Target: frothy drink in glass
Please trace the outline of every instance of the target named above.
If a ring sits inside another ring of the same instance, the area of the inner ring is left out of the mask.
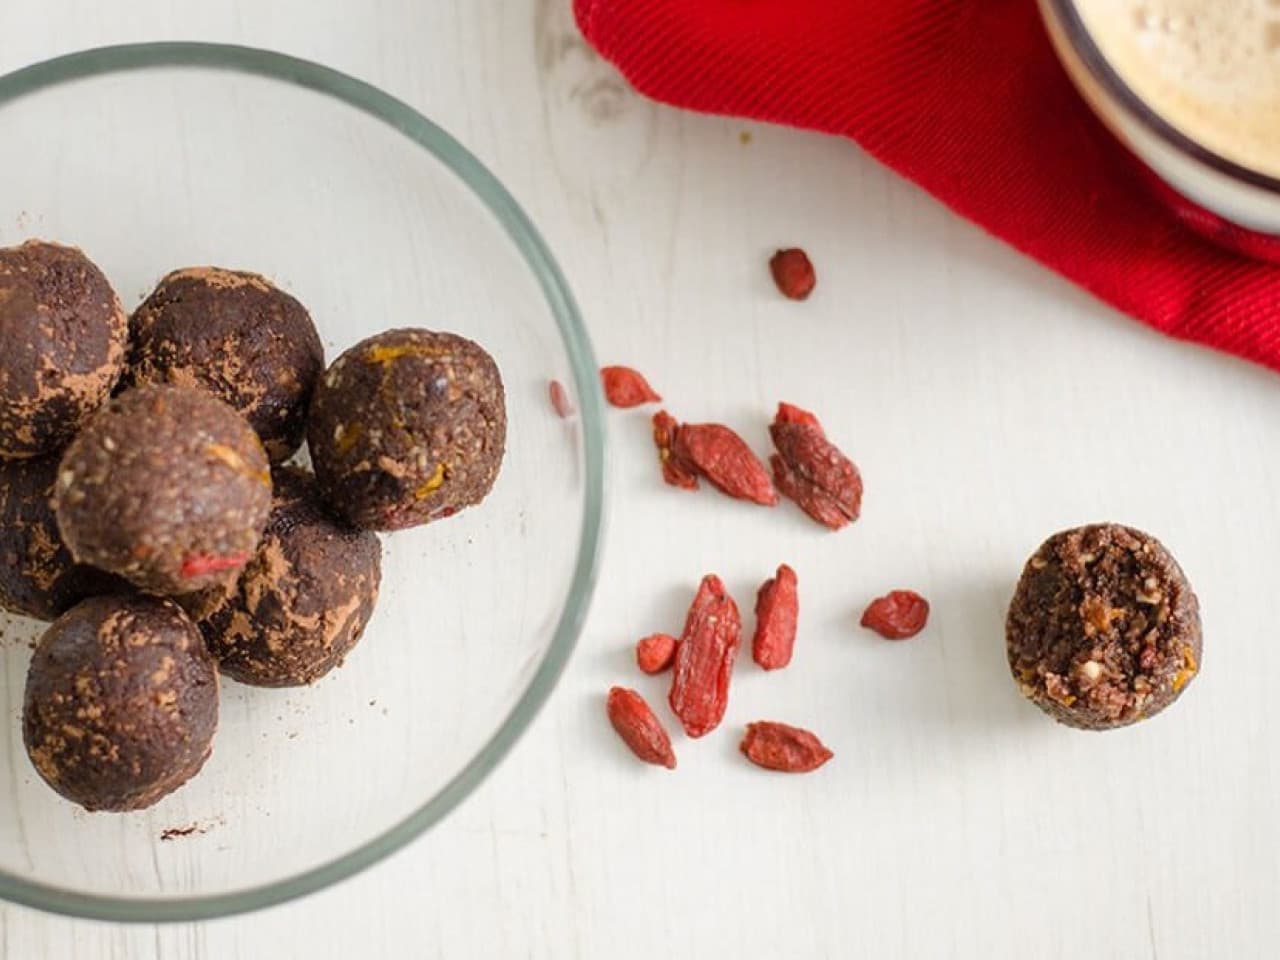
[[[1280,261],[1280,0],[1039,0],[1052,40],[1074,82],[1105,123],[1157,179],[1171,205],[1187,222],[1218,240],[1255,255]]]

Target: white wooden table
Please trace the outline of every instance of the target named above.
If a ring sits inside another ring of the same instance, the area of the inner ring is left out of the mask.
[[[1000,246],[837,140],[674,112],[637,99],[579,40],[562,0],[9,0],[0,7],[0,71],[88,45],[152,39],[220,40],[266,46],[329,63],[387,88],[442,123],[496,170],[541,226],[578,292],[602,359],[645,369],[683,417],[724,420],[759,439],[765,414],[783,397],[816,409],[867,474],[865,520],[829,537],[788,511],[762,516],[706,493],[685,497],[656,484],[644,416],[613,415],[611,540],[594,612],[575,659],[550,705],[504,766],[452,817],[409,849],[351,882],[283,909],[199,926],[115,928],[0,907],[5,958],[496,957],[1264,957],[1280,938],[1280,765],[1274,739],[1280,655],[1274,618],[1280,522],[1280,377],[1146,333]],[[1055,727],[1017,697],[1003,664],[1002,613],[1021,561],[1049,531],[1094,519],[1118,519],[1156,531],[1181,558],[1203,598],[1206,670],[1176,709],[1136,730],[1093,736]],[[699,744],[676,740],[682,766],[673,776],[630,762],[604,725],[602,691],[621,680],[660,700],[662,684],[637,682],[629,644],[645,631],[676,628],[698,575],[716,569],[749,609],[754,585],[784,559],[799,568],[804,606],[797,660],[783,675],[740,669],[726,730]],[[837,751],[833,764],[809,778],[770,777],[739,760],[733,727],[764,716],[814,726]],[[936,613],[927,634],[904,646],[881,643],[855,626],[863,602],[893,586],[913,586],[931,597]],[[789,305],[770,290],[763,264],[774,245],[803,243],[818,261],[822,285],[809,304]]]

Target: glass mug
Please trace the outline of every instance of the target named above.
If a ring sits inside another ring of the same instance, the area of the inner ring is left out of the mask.
[[[1151,188],[1182,222],[1220,245],[1255,258],[1280,263],[1280,180],[1231,161],[1202,145],[1163,119],[1126,83],[1105,58],[1087,28],[1073,0],[1038,0],[1052,43],[1077,89],[1103,122],[1139,162]]]

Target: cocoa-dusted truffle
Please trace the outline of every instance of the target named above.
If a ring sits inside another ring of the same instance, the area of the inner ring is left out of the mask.
[[[151,805],[195,776],[210,754],[217,723],[219,691],[216,668],[194,625],[175,603],[163,599],[136,597],[94,597],[69,610],[50,626],[38,644],[28,671],[23,712],[23,740],[39,775],[62,796],[90,810],[134,811]]]
[[[124,577],[148,593],[186,594],[231,580],[255,552],[270,508],[271,488],[268,459],[253,429],[227,405],[206,393],[191,388],[167,385],[138,387],[116,396],[88,424],[63,455],[55,488],[54,509],[65,542],[75,558]]]
[[[316,388],[308,428],[310,451],[319,482],[330,504],[354,524],[366,529],[394,530],[430,522],[480,502],[493,487],[504,453],[507,422],[503,384],[496,363],[480,346],[458,335],[415,329],[388,331],[353,346],[331,365]]]
[[[1023,693],[1057,721],[1085,729],[1107,729],[1151,717],[1177,699],[1199,669],[1202,643],[1198,601],[1177,562],[1154,537],[1124,526],[1103,523],[1062,532],[1048,539],[1028,561],[1010,606],[1007,623],[1007,651],[1012,672]]]
[[[107,593],[130,592],[126,582],[89,566],[76,564],[62,541],[53,512],[51,502],[59,460],[55,455],[21,460],[0,460],[0,606],[11,612],[50,621],[83,598]]]
[[[238,411],[258,433],[270,458],[277,463],[288,459],[302,442],[312,390],[324,367],[323,348],[315,326],[303,305],[258,274],[197,266],[169,273],[131,317],[127,384],[171,383],[208,390]]]
[[[238,584],[199,625],[223,673],[248,684],[275,687],[309,684],[340,664],[360,638],[372,614],[380,585],[381,544],[374,533],[356,530],[332,516],[322,502],[313,476],[297,468],[283,467],[274,473],[274,503],[261,546],[241,575]]]
[[[104,402],[123,371],[128,321],[117,297],[102,272],[77,249],[31,240],[19,247],[0,249],[0,457],[23,458],[57,451],[74,435],[86,418]]]

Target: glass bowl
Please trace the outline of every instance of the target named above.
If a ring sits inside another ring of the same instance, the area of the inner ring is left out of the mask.
[[[280,903],[343,879],[405,845],[456,807],[507,752],[550,694],[576,641],[594,584],[601,535],[604,433],[596,363],[572,296],[545,243],[505,188],[453,138],[402,102],[332,69],[274,53],[206,44],[146,44],[93,50],[49,61],[0,78],[0,124],[8,144],[0,157],[0,247],[36,237],[78,245],[105,271],[130,310],[169,269],[201,263],[248,269],[269,275],[311,309],[330,359],[363,337],[397,325],[451,330],[476,339],[494,355],[505,378],[510,422],[507,455],[495,489],[485,503],[448,520],[384,538],[384,580],[375,619],[345,665],[309,688],[270,691],[224,681],[220,725],[212,757],[199,777],[146,812],[89,814],[55,795],[37,776],[24,751],[19,722],[30,646],[44,625],[15,618],[2,622],[6,735],[1,737],[0,897],[46,910],[102,919],[156,922],[208,918]],[[576,413],[562,420],[547,399],[549,379],[562,381]]]
[[[1108,129],[1127,149],[1141,178],[1173,215],[1188,227],[1224,247],[1257,259],[1280,263],[1280,181],[1234,162],[1201,144],[1169,122],[1139,96],[1112,67],[1088,29],[1075,0],[1037,0],[1051,41],[1075,87]],[[1117,4],[1115,16],[1132,16],[1130,9]]]

